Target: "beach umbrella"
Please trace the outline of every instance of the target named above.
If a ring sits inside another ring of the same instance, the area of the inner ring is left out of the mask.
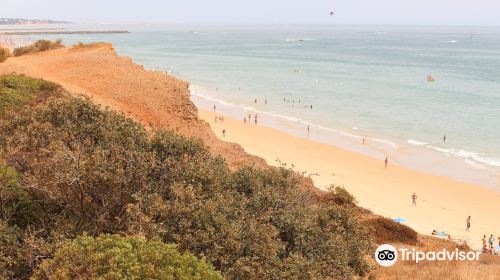
[[[407,219],[406,218],[398,217],[393,220],[398,223],[403,223],[407,221]]]

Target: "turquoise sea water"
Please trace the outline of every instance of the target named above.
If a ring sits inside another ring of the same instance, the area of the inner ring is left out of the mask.
[[[258,113],[263,123],[302,137],[328,143],[383,159],[387,156],[391,161],[401,165],[469,182],[479,183],[500,189],[499,176],[500,172],[500,27],[419,27],[387,26],[302,26],[204,27],[130,26],[131,34],[102,35],[58,35],[67,43],[99,41],[112,42],[120,54],[130,56],[137,62],[150,69],[165,71],[191,82],[194,103],[208,110],[216,104],[221,112],[242,119],[248,112]],[[427,82],[427,75],[433,75],[435,82]],[[312,128],[308,137],[307,124]],[[442,142],[445,134],[448,141]],[[363,137],[367,144],[361,144]]]

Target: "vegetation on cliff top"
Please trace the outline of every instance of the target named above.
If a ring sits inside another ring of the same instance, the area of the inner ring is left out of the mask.
[[[9,52],[8,50],[4,48],[0,45],[0,63],[4,62],[8,57],[9,56]]]
[[[13,51],[14,56],[20,56],[34,53],[47,51],[49,50],[56,49],[64,47],[61,40],[52,41],[44,40],[39,40],[27,46],[14,49],[14,53]]]
[[[339,193],[341,198],[318,204],[311,193],[301,186],[302,178],[293,171],[284,168],[256,169],[248,166],[232,173],[222,158],[212,156],[200,141],[186,138],[169,131],[147,132],[143,126],[120,113],[94,105],[89,99],[66,96],[59,87],[47,82],[20,76],[1,77],[0,91],[17,97],[16,102],[2,101],[5,112],[0,119],[0,155],[4,160],[0,181],[0,275],[5,278],[28,279],[37,268],[76,267],[82,263],[74,263],[67,250],[82,257],[80,242],[89,238],[98,243],[102,234],[119,234],[131,239],[117,240],[117,245],[127,243],[137,236],[176,245],[180,252],[188,252],[211,263],[227,279],[312,279],[325,278],[348,279],[369,273],[369,266],[365,258],[371,248],[368,232],[358,223],[352,208],[350,198],[341,189],[331,193],[334,198]],[[93,260],[90,265],[100,266],[100,260]],[[78,237],[86,233],[90,237]]]

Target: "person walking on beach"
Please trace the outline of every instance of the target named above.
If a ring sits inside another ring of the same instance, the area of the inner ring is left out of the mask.
[[[491,234],[489,240],[489,249],[492,250],[494,246],[494,243],[495,239],[493,235],[494,234]]]
[[[443,138],[443,143],[446,143],[447,137],[446,139],[446,135],[444,135]]]
[[[258,120],[258,116],[256,113],[254,117],[255,125],[257,125]]]
[[[257,99],[254,100],[255,104],[257,103]]]
[[[267,98],[265,101],[265,104],[267,104]]]
[[[388,158],[386,157],[384,161],[385,167],[386,168],[387,168],[388,162]]]
[[[244,124],[248,123],[247,122],[247,118],[245,116],[244,118]]]
[[[417,196],[415,192],[412,194],[412,202],[413,206],[416,206]]]
[[[486,235],[484,235],[482,239],[483,248],[486,248],[487,245],[485,244],[487,244],[486,239]]]
[[[469,217],[466,219],[467,228],[466,226],[466,231],[470,231],[471,220],[471,216],[467,216]]]
[[[213,108],[215,112],[216,110],[216,105],[213,105]]]
[[[367,139],[363,138],[362,140],[362,144],[365,145],[365,140]]]
[[[226,134],[226,130],[224,129],[223,128],[222,133],[222,134],[224,138]]]

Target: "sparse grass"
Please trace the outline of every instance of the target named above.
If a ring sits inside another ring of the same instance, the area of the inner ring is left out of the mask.
[[[87,44],[80,42],[71,47],[72,50],[83,49],[97,47],[95,46],[107,45],[106,43],[102,43],[100,42]]]
[[[39,40],[30,45],[24,47],[16,48],[14,51],[14,56],[19,56],[40,52],[56,49],[64,47],[61,40],[52,41],[44,40]]]
[[[479,261],[424,261],[417,264],[410,262],[398,262],[393,266],[385,268],[378,266],[373,275],[378,279],[399,279],[403,280],[410,279],[414,280],[433,279],[448,279],[455,280],[484,279],[489,280],[500,279],[500,256],[481,255]],[[439,251],[445,249],[448,251],[453,251],[458,247],[456,243],[428,236],[419,236],[418,244],[416,246],[400,245],[396,248],[405,247],[409,249],[414,248],[419,251],[427,252],[432,251]],[[469,247],[462,247],[458,250],[465,251],[470,251]]]
[[[390,243],[399,243],[413,245],[417,244],[417,239],[418,235],[416,231],[405,225],[398,223],[386,218],[380,217],[376,217],[364,221],[363,224],[368,227],[373,237],[375,242],[379,244]]]
[[[418,264],[410,263],[405,263],[397,262],[394,266],[387,268],[380,267],[375,274],[376,279],[399,279],[403,280],[410,279],[418,280],[423,279],[440,279],[459,280],[480,279],[489,280],[500,279],[500,257],[494,256],[488,256],[481,256],[480,261],[446,261],[424,262]],[[488,259],[486,262],[482,259]]]

